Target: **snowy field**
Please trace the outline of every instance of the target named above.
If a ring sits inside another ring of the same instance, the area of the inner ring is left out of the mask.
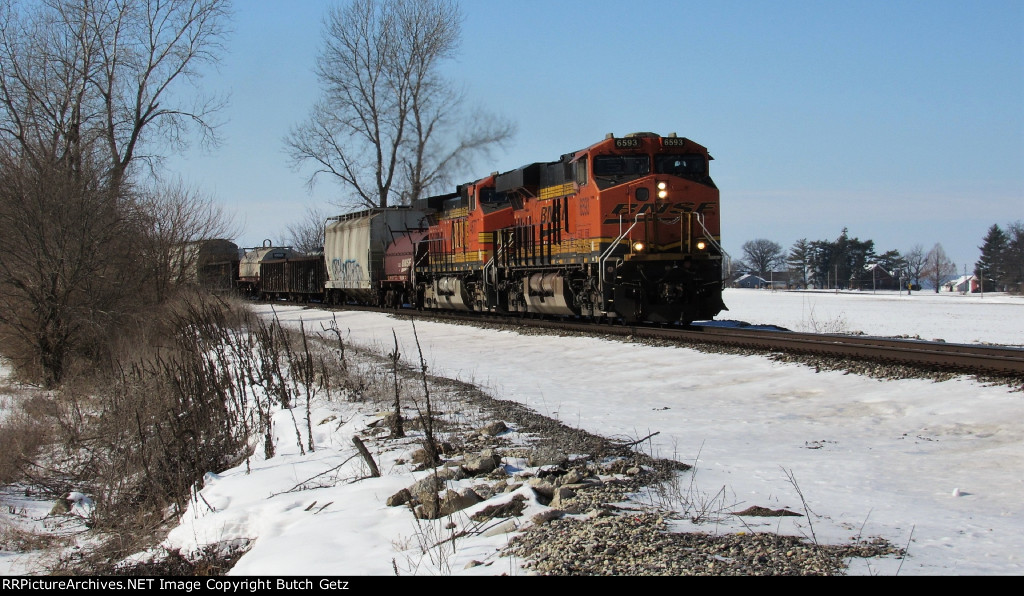
[[[927,291],[915,292],[847,292],[817,291],[795,292],[738,289],[727,289],[723,297],[729,310],[721,313],[717,319],[733,319],[755,324],[774,324],[795,331],[833,333],[862,333],[870,335],[919,337],[926,340],[938,339],[955,343],[994,343],[1010,345],[1024,345],[1024,297],[989,293],[985,295]]]
[[[529,335],[421,322],[416,327],[431,372],[481,384],[498,398],[518,401],[541,413],[606,437],[639,438],[658,431],[650,450],[695,466],[682,480],[693,501],[717,502],[727,512],[756,506],[805,512],[801,492],[812,517],[746,518],[746,526],[730,515],[711,523],[677,522],[680,530],[708,532],[775,531],[833,543],[878,536],[908,550],[906,559],[855,560],[849,573],[865,575],[1021,575],[1024,568],[1024,393],[1001,386],[986,386],[966,377],[943,382],[919,380],[882,381],[838,372],[822,372],[761,357],[709,354],[681,348],[653,347],[599,339]],[[298,455],[293,422],[283,412],[279,417],[280,453],[273,459],[209,475],[201,497],[167,541],[174,548],[239,538],[255,539],[255,547],[235,566],[235,575],[394,575],[396,567],[404,574],[519,575],[521,562],[495,556],[508,535],[466,537],[445,561],[427,561],[414,546],[422,533],[406,509],[385,507],[382,500],[419,477],[394,464],[403,452],[377,453],[385,477],[289,493],[294,484],[339,464],[353,454],[349,437],[375,417],[373,412],[356,412],[350,404],[333,402],[314,410],[315,421],[338,415],[336,424],[315,427],[316,454]],[[1024,299],[1002,296],[843,294],[729,290],[724,297],[730,308],[723,318],[800,330],[855,331],[879,335],[904,335],[955,342],[1023,343]],[[403,355],[416,357],[415,341],[409,321],[376,314],[345,312],[336,316],[349,341],[390,352],[396,332]],[[284,305],[274,309],[282,322],[317,329],[332,314]],[[0,573],[23,572],[24,559],[0,555]],[[491,564],[465,569],[471,559]],[[343,465],[336,475],[357,474]],[[527,516],[544,507],[533,501]]]

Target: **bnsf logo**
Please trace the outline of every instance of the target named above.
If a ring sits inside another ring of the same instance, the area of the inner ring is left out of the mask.
[[[624,203],[616,205],[611,211],[611,216],[620,216],[635,215],[639,213],[649,213],[670,218],[679,216],[686,213],[693,212],[704,214],[714,213],[718,203],[710,202],[703,202],[699,204],[691,202],[687,203],[665,204],[656,205],[649,203],[640,204],[636,203]],[[613,224],[619,221],[619,217],[611,217],[604,220],[604,224]]]

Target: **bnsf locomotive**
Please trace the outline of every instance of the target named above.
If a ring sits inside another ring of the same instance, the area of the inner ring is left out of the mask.
[[[353,301],[394,306],[408,305],[418,308],[573,316],[668,323],[710,319],[725,308],[722,299],[719,192],[709,174],[707,148],[675,134],[634,133],[623,137],[607,136],[604,140],[552,162],[535,163],[458,186],[455,193],[422,199],[411,206],[365,210],[327,220],[322,266],[302,265],[312,280],[296,279],[303,290],[272,295],[310,298],[310,286],[322,292],[318,298],[330,303]],[[270,264],[285,271],[288,259]]]

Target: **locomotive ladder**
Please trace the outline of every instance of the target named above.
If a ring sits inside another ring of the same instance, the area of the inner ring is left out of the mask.
[[[489,275],[496,270],[496,263],[501,255],[504,254],[505,244],[501,243],[492,255],[490,260],[485,264],[482,270],[482,274],[485,298],[489,298],[489,294],[488,285],[489,287],[488,279]],[[497,288],[495,285],[495,300],[497,303]],[[492,308],[488,305],[488,311]]]

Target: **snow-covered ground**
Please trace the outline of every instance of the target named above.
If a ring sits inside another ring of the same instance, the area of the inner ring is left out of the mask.
[[[817,291],[795,292],[739,289],[727,289],[723,298],[729,310],[721,313],[718,319],[735,319],[754,324],[773,324],[797,331],[832,333],[862,333],[870,335],[919,337],[926,340],[940,339],[955,343],[996,343],[1010,345],[1024,345],[1024,297],[997,293],[963,295],[944,291],[937,293],[931,290],[916,292],[849,292]]]
[[[683,480],[692,500],[719,500],[730,512],[756,505],[805,512],[798,488],[812,517],[720,519],[715,524],[678,523],[678,529],[708,532],[775,531],[835,542],[878,535],[908,550],[908,558],[855,561],[850,573],[892,575],[1024,574],[1024,393],[963,378],[942,382],[919,380],[882,381],[838,372],[821,372],[760,357],[700,353],[686,348],[653,347],[600,339],[531,335],[433,323],[417,323],[416,328],[430,372],[480,384],[498,398],[517,401],[567,424],[606,436],[639,438],[655,432],[651,450],[695,466]],[[387,508],[382,501],[415,478],[394,462],[402,452],[377,454],[386,476],[352,483],[343,480],[358,475],[358,457],[338,469],[324,488],[287,492],[296,484],[341,463],[354,453],[349,437],[374,418],[371,412],[356,412],[351,404],[334,402],[314,410],[317,446],[317,452],[300,456],[290,416],[281,413],[279,454],[274,458],[210,475],[199,499],[169,538],[169,546],[182,547],[237,538],[255,539],[255,545],[233,570],[239,575],[456,574],[521,574],[520,562],[495,556],[509,536],[503,534],[460,539],[457,550],[438,561],[421,556],[416,545],[427,533],[403,507]],[[1024,299],[1006,296],[847,294],[727,290],[723,318],[795,329],[941,338],[947,341],[1021,344],[1024,337]],[[416,346],[410,321],[377,314],[342,312],[335,316],[350,342],[391,351],[396,333],[402,354],[416,358]],[[336,315],[312,309],[281,305],[274,310],[282,322],[315,329]],[[0,573],[20,571],[17,564],[0,556]],[[465,570],[470,559],[490,563]]]

